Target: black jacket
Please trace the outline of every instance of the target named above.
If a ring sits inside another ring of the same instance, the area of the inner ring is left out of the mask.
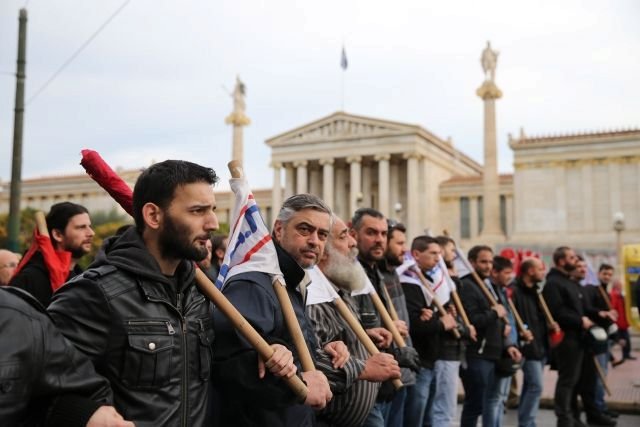
[[[524,357],[529,360],[543,360],[547,352],[548,346],[548,340],[546,320],[538,299],[538,285],[528,288],[522,280],[518,278],[511,287],[512,291],[512,299],[515,306],[523,321],[534,336],[534,340],[530,343],[523,344],[520,349]]]
[[[580,284],[570,279],[566,274],[555,268],[551,268],[547,276],[545,285],[543,291],[543,295],[546,301],[552,316],[559,325],[565,334],[564,339],[571,339],[581,341],[583,336],[582,319],[584,313],[581,289]]]
[[[408,283],[403,283],[402,285],[405,296],[410,321],[409,328],[410,334],[415,348],[418,352],[422,366],[429,369],[433,369],[438,355],[441,332],[445,330],[442,323],[439,319],[439,315],[436,313],[427,321],[420,320],[421,310],[424,308],[432,308],[427,306],[425,297],[419,285]]]
[[[0,287],[0,334],[3,349],[0,353],[0,425],[6,426],[29,425],[41,425],[46,420],[48,426],[84,426],[99,406],[111,403],[111,395],[107,381],[96,373],[90,361],[62,336],[39,303],[23,290],[7,287]]]
[[[451,331],[446,331],[443,329],[440,333],[440,340],[441,338],[437,360],[454,361],[461,361],[464,355],[466,346],[465,343],[470,341],[469,332],[465,327],[460,313],[459,312],[456,320],[458,328],[462,335],[461,339],[456,338]],[[456,289],[460,289],[460,280],[456,275],[451,277],[456,286]],[[453,304],[455,303],[451,300],[443,306],[447,309],[449,304]]]
[[[601,284],[597,286],[587,285],[582,287],[582,292],[584,297],[583,302],[583,306],[586,316],[596,324],[606,329],[613,323],[609,318],[601,318],[598,313],[601,311],[609,311],[610,309],[606,299],[605,300],[600,289],[603,289],[606,295],[606,285]]]
[[[27,264],[10,280],[10,285],[23,289],[28,292],[40,302],[46,308],[49,304],[53,294],[48,270],[44,262],[44,258],[41,252],[35,252]],[[83,272],[77,264],[68,274],[67,281]]]
[[[309,426],[313,424],[314,416],[312,409],[297,402],[297,398],[284,381],[271,375],[268,371],[263,379],[258,378],[258,354],[231,324],[220,311],[214,310],[214,320],[216,335],[213,372],[214,387],[218,390],[219,399],[214,405],[220,426]],[[283,344],[293,352],[295,359],[299,361],[269,275],[261,272],[249,272],[230,277],[221,291],[267,342]],[[305,301],[296,288],[306,274],[286,252],[276,245],[280,267],[285,279],[288,294],[312,356],[317,356],[315,334],[305,315]],[[302,369],[298,363],[298,373]]]
[[[139,425],[168,426],[201,426],[205,421],[213,333],[210,305],[194,284],[194,262],[182,261],[172,279],[163,275],[158,264],[148,251],[136,229],[132,227],[121,235],[108,239],[93,265],[86,272],[69,282],[56,293],[48,310],[63,334],[93,361],[97,371],[108,379],[114,394],[115,407],[125,418]]]
[[[505,339],[503,334],[505,325],[504,321],[498,317],[496,311],[492,309],[488,300],[470,274],[461,279],[460,294],[460,298],[469,318],[470,323],[475,326],[477,333],[477,341],[469,343],[466,353],[467,358],[478,358],[496,361],[500,359],[504,349],[512,343]]]

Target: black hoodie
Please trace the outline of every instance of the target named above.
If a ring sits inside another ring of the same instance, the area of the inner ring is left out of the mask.
[[[137,230],[132,227],[121,235],[107,240],[96,260],[86,272],[72,280],[56,293],[48,310],[62,333],[93,361],[97,371],[108,379],[113,390],[115,406],[123,416],[139,425],[193,426],[204,425],[213,335],[210,305],[195,286],[193,262],[182,260],[173,279],[163,275],[157,262],[149,252]]]

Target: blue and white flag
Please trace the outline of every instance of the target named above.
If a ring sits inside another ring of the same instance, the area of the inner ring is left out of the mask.
[[[417,267],[417,264],[410,252],[406,252],[404,256],[404,262],[396,268],[396,273],[398,274],[400,282],[402,283],[414,285],[419,287],[425,299],[427,307],[432,304],[432,296],[425,288],[416,271]]]
[[[235,195],[235,202],[228,245],[215,286],[222,289],[226,281],[235,275],[245,272],[263,272],[272,276],[272,283],[279,279],[281,283],[285,283],[280,269],[276,250],[268,230],[260,214],[258,206],[245,178],[233,178],[229,180],[231,189]]]
[[[431,288],[437,299],[443,305],[449,302],[452,286],[447,282],[451,280],[448,274],[448,271],[441,256],[440,256],[439,260],[435,267],[428,272],[433,281],[431,284]]]
[[[343,71],[345,71],[348,67],[348,61],[347,59],[345,47],[343,45],[341,55],[340,65]]]

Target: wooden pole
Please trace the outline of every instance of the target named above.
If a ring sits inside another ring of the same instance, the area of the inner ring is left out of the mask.
[[[230,321],[234,327],[249,343],[258,353],[265,362],[273,355],[274,350],[247,321],[242,315],[215,286],[204,273],[201,269],[196,269],[196,282],[201,292],[215,304],[216,308],[220,310]],[[294,392],[298,396],[302,399],[305,399],[308,391],[306,386],[298,376],[293,376],[290,378],[282,378]]]
[[[539,302],[542,308],[547,321],[549,327],[550,327],[555,323],[556,323],[552,316],[552,315],[541,293],[537,292]]]
[[[457,309],[460,314],[467,329],[471,326],[471,324],[467,315],[466,311],[463,306],[458,294],[457,291],[452,291],[451,294]]]
[[[333,302],[336,308],[342,317],[344,319],[354,332],[359,340],[363,345],[370,355],[374,355],[380,353],[379,349],[375,345],[358,320],[347,306],[342,299],[338,297]],[[399,389],[404,386],[400,379],[395,379],[391,381],[396,389]]]
[[[294,346],[300,360],[303,371],[315,371],[315,366],[312,358],[306,343],[290,299],[286,289],[286,285],[277,280],[273,282],[274,291],[279,301],[287,328],[292,338]],[[243,178],[243,173],[242,165],[238,160],[234,160],[228,163],[229,170],[233,178]]]
[[[36,226],[40,235],[49,237],[48,226],[47,228],[46,219],[44,213],[41,211],[37,211],[34,215],[35,223],[36,221]]]
[[[428,281],[422,272],[419,268],[415,268],[414,270],[418,275],[423,286],[430,295],[434,304],[440,313],[440,317],[443,317],[446,313],[444,308],[433,291],[430,287]],[[460,333],[457,328],[450,330],[457,339],[461,338]]]
[[[612,306],[609,297],[601,285],[598,285],[598,287],[599,291],[607,306],[610,312],[611,309],[612,311]]]
[[[399,320],[399,317],[391,299],[390,295],[384,284],[383,283],[382,290],[387,300],[388,302],[389,300],[389,313],[391,317],[394,322]]]
[[[609,397],[610,396],[612,395],[611,391],[606,381],[606,377],[602,369],[602,368],[598,362],[597,358],[594,354],[592,357],[598,375]]]
[[[524,335],[525,331],[527,330],[512,300],[510,300],[512,299],[507,297],[507,301],[516,321],[516,324],[522,335]]]
[[[378,294],[375,291],[369,294],[372,301],[376,309],[380,315],[384,326],[387,329],[392,333],[394,342],[399,348],[406,347],[406,343],[403,338],[400,334],[396,326],[383,303]]]

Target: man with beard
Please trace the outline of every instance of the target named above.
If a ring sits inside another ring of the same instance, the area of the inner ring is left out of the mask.
[[[350,233],[357,243],[358,253],[358,259],[371,283],[388,311],[390,304],[383,291],[384,279],[377,263],[384,258],[387,243],[388,225],[383,213],[371,208],[360,208],[354,214],[351,221]],[[383,427],[390,418],[390,408],[394,393],[392,384],[388,382],[381,387],[377,401],[363,426],[370,427],[378,426]],[[366,329],[377,328],[381,326],[381,320],[369,294],[355,296],[362,325]],[[392,334],[385,329],[380,329],[386,333],[370,335],[380,348],[385,349],[390,348],[392,341]],[[399,330],[407,330],[406,323],[399,321],[395,324]]]
[[[206,256],[205,245],[210,233],[218,227],[213,186],[218,179],[213,170],[190,162],[168,160],[148,167],[138,178],[133,191],[133,215],[136,225],[107,240],[91,268],[68,283],[55,294],[48,311],[63,334],[93,362],[97,372],[108,379],[114,396],[114,406],[126,418],[138,425],[171,426],[199,426],[205,424],[213,335],[210,304],[196,288],[194,264]],[[277,347],[272,359],[282,375],[290,374],[294,366],[286,362],[292,356],[282,345]]]
[[[554,398],[554,409],[556,414],[558,427],[570,427],[583,425],[578,419],[574,419],[572,408],[572,397],[576,389],[581,374],[584,355],[583,338],[584,332],[593,326],[593,322],[585,315],[584,311],[580,284],[571,279],[570,275],[576,268],[577,258],[573,249],[562,245],[553,251],[553,261],[554,265],[547,274],[546,283],[543,290],[543,294],[552,316],[558,323],[565,335],[563,341],[552,351],[552,356],[557,366],[558,374]]]
[[[527,258],[521,263],[519,275],[512,286],[513,293],[512,298],[514,304],[523,321],[528,327],[528,331],[533,335],[533,339],[521,347],[524,360],[522,365],[523,377],[523,384],[518,406],[518,424],[522,427],[536,427],[535,421],[539,407],[539,403],[543,387],[543,370],[548,349],[547,326],[538,295],[539,291],[539,285],[544,279],[544,267],[542,261],[536,258]],[[559,328],[558,325],[554,323],[553,328],[556,332]]]
[[[375,402],[380,382],[400,377],[400,368],[392,355],[381,353],[371,356],[340,314],[332,302],[324,302],[315,304],[308,304],[306,310],[317,337],[321,345],[337,340],[344,341],[350,353],[350,357],[339,373],[347,378],[340,389],[330,375],[329,380],[335,395],[327,407],[318,413],[317,420],[319,426],[353,427],[362,425]],[[356,242],[348,232],[348,228],[340,218],[334,217],[330,235],[323,255],[318,266],[322,273],[314,273],[312,286],[330,286],[335,290],[355,317],[358,317],[356,304],[350,292],[362,289],[366,280],[364,273],[357,265],[357,253]],[[324,284],[316,282],[326,280]]]
[[[58,251],[66,251],[71,252],[71,261],[69,274],[67,280],[71,279],[82,272],[81,268],[77,265],[77,261],[91,250],[92,239],[95,234],[91,226],[91,221],[87,209],[80,205],[69,202],[62,202],[52,206],[46,218],[47,227],[54,249]],[[23,289],[30,293],[45,307],[49,305],[53,292],[48,269],[43,255],[39,250],[26,262],[12,279],[10,285]]]
[[[461,422],[461,427],[471,427],[476,425],[478,417],[482,415],[483,419],[495,410],[489,406],[489,387],[494,378],[496,364],[502,357],[505,352],[514,360],[520,358],[520,353],[507,338],[510,330],[507,319],[507,312],[504,306],[500,303],[492,305],[470,273],[461,279],[460,297],[470,321],[477,328],[477,341],[470,343],[467,349],[467,369],[461,369],[461,377],[465,393]],[[478,245],[471,248],[468,253],[468,260],[480,279],[484,281],[490,277],[493,267],[493,252],[490,247],[483,245]],[[493,286],[484,284],[493,295],[495,300],[499,301],[497,293]]]
[[[389,410],[389,419],[386,427],[404,427],[405,404],[407,393],[416,384],[416,374],[412,370],[419,371],[420,367],[419,356],[413,345],[408,329],[409,317],[405,296],[396,268],[404,263],[404,255],[407,251],[406,242],[406,229],[404,225],[396,221],[387,219],[388,228],[386,249],[384,258],[377,263],[382,275],[386,291],[398,316],[397,326],[400,334],[404,337],[407,347],[400,349],[404,354],[398,356],[403,362],[401,381],[404,387],[396,392]],[[409,364],[413,367],[404,367]]]
[[[331,227],[331,210],[322,200],[312,194],[298,194],[287,199],[279,211],[272,233],[280,269],[285,280],[287,293],[290,299],[307,346],[318,370],[300,373],[309,391],[302,403],[279,377],[265,374],[257,366],[258,354],[219,311],[214,312],[216,343],[214,350],[214,385],[218,390],[219,397],[220,426],[312,426],[315,418],[313,411],[323,409],[332,398],[329,382],[322,371],[341,368],[348,360],[348,352],[343,343],[336,341],[327,343],[320,348],[305,312],[305,302],[309,280],[305,270],[314,267],[322,255]],[[226,281],[222,291],[229,300],[269,343],[282,343],[294,351],[297,363],[299,359],[285,322],[283,312],[275,293],[270,275],[260,272],[245,272],[233,276]],[[333,381],[339,381],[341,376],[336,374]],[[344,374],[342,381],[348,380]]]

